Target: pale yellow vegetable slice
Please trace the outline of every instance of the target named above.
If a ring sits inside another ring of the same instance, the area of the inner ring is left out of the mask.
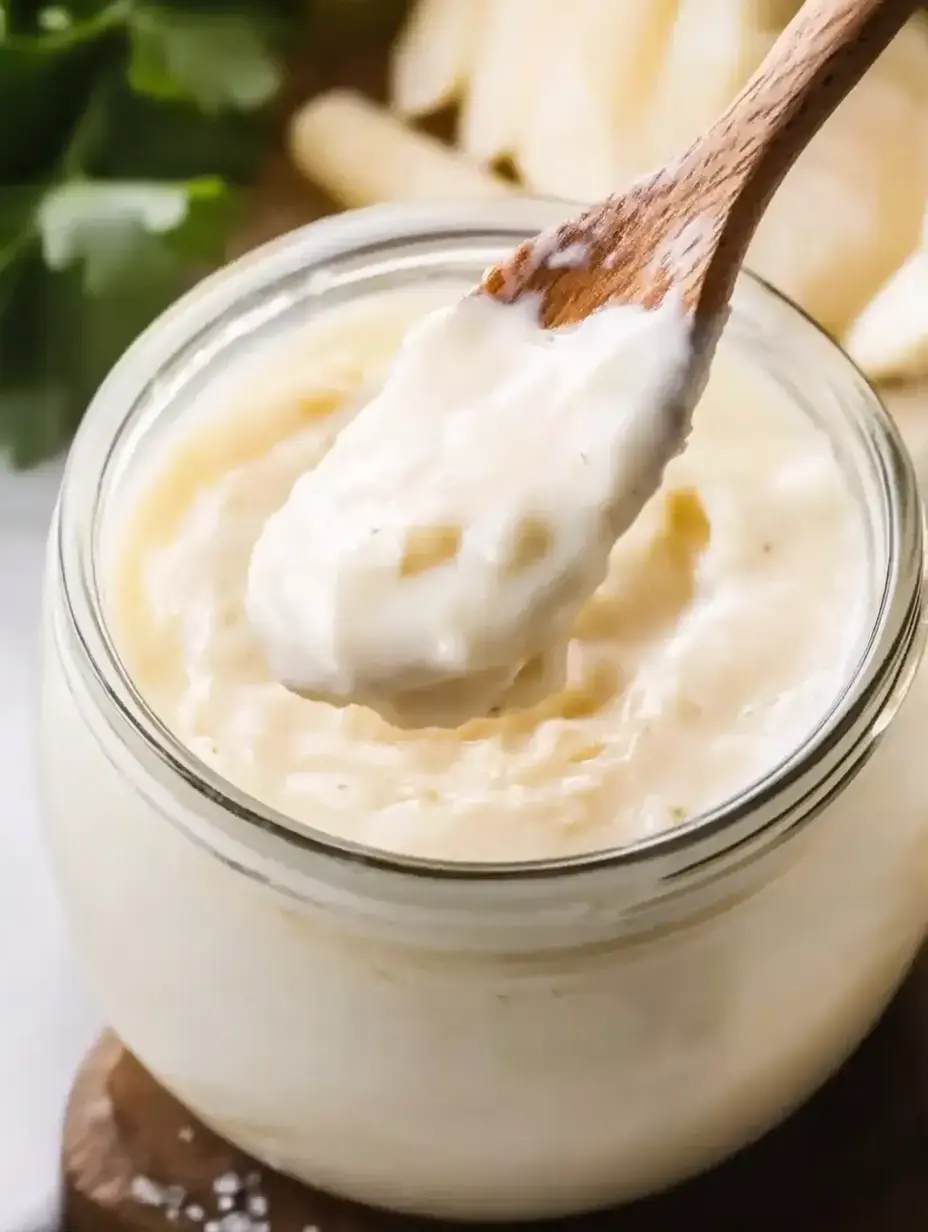
[[[486,163],[514,155],[542,91],[547,88],[546,75],[560,51],[549,34],[557,25],[558,13],[571,0],[494,0],[488,18],[484,25],[471,80],[459,115],[458,140],[465,153],[477,162]]]
[[[902,265],[864,309],[850,329],[845,339],[845,347],[855,361],[873,380],[928,377],[928,251],[921,249]]]
[[[640,117],[653,90],[655,73],[674,12],[675,0],[575,0],[561,8],[551,29],[553,50],[544,74],[545,86],[538,94],[514,160],[527,184],[538,191],[589,201],[617,190],[649,165],[636,139],[640,131]]]
[[[922,74],[928,78],[928,47],[921,25],[908,27],[835,113],[801,157],[773,199],[748,255],[748,264],[789,295],[833,333],[840,336],[903,261],[918,247],[922,213],[928,193],[928,110],[923,95],[924,86],[913,69],[916,59],[922,64]]]
[[[515,158],[516,167],[525,184],[534,191],[580,201],[593,201],[621,188],[615,126],[604,98],[591,92],[591,80],[578,71],[556,76],[551,85],[557,90],[557,105],[542,99],[531,126],[520,143]],[[562,71],[567,66],[563,62],[558,67]]]
[[[884,54],[881,63],[914,97],[928,105],[928,16],[921,14],[909,21]]]
[[[662,60],[666,52],[678,5],[677,0],[587,0],[588,13],[581,25],[580,39],[585,42],[585,57],[595,81],[594,89],[604,91],[621,130],[628,133],[632,124],[637,124],[652,101]]]
[[[545,88],[538,92],[528,113],[514,153],[515,166],[526,185],[537,192],[587,201],[602,197],[617,189],[616,118],[608,87],[594,68],[595,56],[591,44],[600,0],[576,0],[553,18],[551,52],[545,70]]]
[[[291,122],[289,141],[292,158],[302,173],[345,207],[358,207],[389,201],[483,198],[509,193],[511,187],[504,181],[475,166],[440,141],[412,129],[386,109],[353,92],[338,89],[316,97],[295,114]]]
[[[758,30],[779,34],[795,15],[804,0],[753,0],[753,19]]]
[[[776,33],[769,28],[769,12],[762,0],[681,0],[659,76],[650,126],[651,153],[654,163],[669,161],[680,153],[715,121],[761,61],[772,43]]]
[[[489,12],[491,0],[418,0],[393,48],[390,64],[390,95],[393,106],[404,116],[426,115],[456,101],[474,69],[483,29]]]

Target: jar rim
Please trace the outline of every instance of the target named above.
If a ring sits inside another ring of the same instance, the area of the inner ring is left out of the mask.
[[[67,619],[96,692],[113,708],[123,728],[177,779],[253,831],[307,854],[415,877],[460,881],[530,880],[586,871],[660,865],[663,876],[676,877],[707,864],[742,859],[746,851],[791,832],[818,812],[860,766],[908,687],[921,623],[924,540],[920,502],[913,465],[896,426],[861,371],[814,320],[764,280],[745,270],[741,279],[831,363],[874,438],[870,462],[884,503],[885,573],[862,654],[838,696],[800,746],[760,778],[717,805],[668,830],[623,845],[570,856],[502,863],[433,860],[371,847],[293,822],[204,765],[159,719],[134,684],[110,633],[98,576],[98,530],[108,480],[119,466],[120,440],[170,363],[191,348],[191,340],[226,316],[240,314],[245,300],[270,293],[288,277],[324,282],[328,262],[345,254],[360,258],[421,242],[438,245],[467,237],[517,241],[574,211],[567,203],[515,196],[492,202],[376,206],[319,220],[259,247],[199,283],[155,321],[128,350],[98,390],[79,429],[65,469],[56,516],[56,563]]]

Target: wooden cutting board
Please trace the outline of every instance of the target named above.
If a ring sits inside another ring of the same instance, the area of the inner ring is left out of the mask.
[[[868,1040],[838,1075],[791,1120],[727,1164],[673,1192],[628,1208],[548,1226],[578,1232],[675,1232],[693,1227],[715,1232],[928,1232],[928,947],[901,992]],[[158,1085],[110,1033],[100,1040],[78,1074],[68,1109],[64,1134],[65,1226],[67,1232],[259,1232],[408,1232],[437,1225],[367,1210],[308,1189],[261,1166],[208,1131]]]

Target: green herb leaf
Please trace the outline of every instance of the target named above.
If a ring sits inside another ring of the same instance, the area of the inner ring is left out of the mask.
[[[36,234],[0,323],[0,439],[17,465],[29,465],[66,442],[104,376],[136,336],[216,259],[233,213],[233,198],[220,180],[203,179],[184,184],[69,182],[49,191],[34,212]]]
[[[249,178],[267,142],[270,126],[264,113],[246,115],[230,112],[207,115],[188,102],[169,102],[135,94],[124,80],[116,82],[108,101],[105,135],[87,169],[90,174],[104,178],[131,179],[190,179],[205,175],[219,176],[240,184]]]
[[[261,107],[273,97],[280,85],[279,69],[261,29],[241,11],[192,11],[160,5],[142,7],[133,12],[130,22],[131,39],[130,84],[139,93],[170,101],[190,100],[207,114],[230,110],[249,111]]]
[[[185,184],[157,183],[120,183],[77,181],[65,184],[46,195],[38,211],[38,222],[44,258],[49,270],[61,271],[81,260],[86,293],[99,296],[119,275],[123,266],[131,265],[140,247],[157,237],[169,237],[178,251],[187,251],[193,257],[208,260],[218,257],[216,236],[225,235],[229,198],[222,183],[214,179],[204,179]]]
[[[42,195],[37,190],[30,188],[0,189],[0,321],[6,304],[12,295],[22,266],[35,239],[34,214]]]
[[[11,464],[21,470],[35,465],[61,448],[71,436],[78,421],[71,408],[71,396],[67,387],[52,373],[36,372],[31,381],[4,381],[0,388],[0,444],[7,445]]]
[[[34,243],[21,264],[15,292],[6,305],[0,339],[0,445],[6,446],[14,466],[28,466],[40,460],[67,440],[79,417],[73,392],[67,378],[72,339],[59,336],[58,302],[54,297],[38,244]]]
[[[9,36],[0,43],[0,186],[44,175],[66,147],[74,124],[79,120],[105,66],[118,52],[125,8],[118,2],[65,31],[33,36]]]
[[[66,442],[103,377],[133,339],[193,281],[223,258],[238,197],[232,185],[249,179],[269,132],[265,106],[281,83],[275,50],[301,8],[301,0],[70,0],[60,4],[31,0],[0,0],[0,447],[19,465],[29,465]]]

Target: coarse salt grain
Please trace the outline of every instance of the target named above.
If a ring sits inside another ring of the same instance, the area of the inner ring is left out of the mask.
[[[252,1194],[247,1201],[247,1210],[250,1215],[261,1218],[267,1215],[269,1207],[268,1200],[263,1194]]]
[[[223,1195],[219,1197],[218,1204],[219,1211],[224,1212],[232,1211],[234,1204],[234,1200],[232,1196],[228,1195]]]
[[[133,1177],[130,1186],[130,1194],[135,1201],[140,1204],[159,1208],[164,1202],[164,1193],[163,1188],[147,1177],[140,1175]]]
[[[216,1178],[213,1184],[213,1189],[216,1194],[221,1195],[236,1195],[242,1188],[241,1178],[234,1172],[227,1172]]]
[[[180,1129],[178,1133],[178,1138],[183,1142],[188,1143],[192,1141],[194,1136],[194,1131],[192,1127],[187,1126]]]
[[[243,1212],[231,1212],[223,1217],[219,1222],[220,1228],[220,1232],[253,1232],[252,1222],[249,1216]]]
[[[203,1207],[197,1204],[192,1204],[186,1208],[185,1215],[193,1222],[201,1222],[205,1216],[205,1211]]]

